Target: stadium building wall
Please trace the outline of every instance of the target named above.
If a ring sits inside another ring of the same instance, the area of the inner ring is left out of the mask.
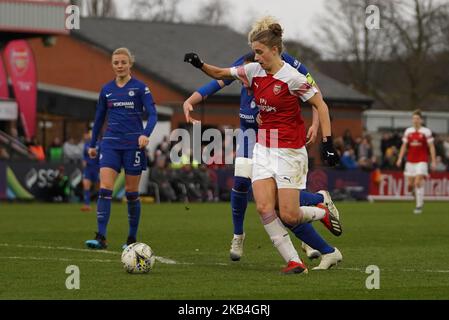
[[[93,120],[95,111],[95,98],[103,85],[114,78],[110,62],[110,53],[70,36],[59,36],[54,46],[46,47],[40,39],[33,39],[29,41],[36,58],[39,85],[38,102],[39,119],[41,123],[46,117],[61,116],[60,121],[67,123],[83,120],[86,128],[89,119]],[[150,88],[156,103],[172,109],[172,115],[165,117],[161,120],[171,120],[171,128],[176,128],[185,123],[182,107],[182,103],[188,96],[146,74],[138,69],[138,56],[136,66],[133,70],[133,74],[147,84]],[[239,105],[238,97],[228,103],[216,102],[208,102],[204,110],[204,119],[208,124],[213,126],[228,125],[238,127],[239,123],[238,115]],[[47,134],[45,143],[48,144],[53,138],[55,134]],[[59,136],[67,135],[60,132]],[[60,124],[54,125],[61,128]]]

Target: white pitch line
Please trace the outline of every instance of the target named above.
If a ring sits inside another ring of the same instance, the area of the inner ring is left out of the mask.
[[[436,273],[449,273],[449,270],[429,270],[431,269],[424,270],[408,269],[404,269],[400,271],[407,272],[413,272],[417,273],[419,272]]]
[[[424,272],[437,273],[449,273],[449,270],[424,270]],[[413,272],[415,272],[414,270]]]
[[[352,271],[357,271],[362,272],[365,271],[360,268],[347,268],[336,266],[335,269],[343,270]]]
[[[0,247],[5,247],[28,248],[36,249],[55,250],[73,251],[82,252],[97,253],[106,254],[121,255],[121,252],[104,250],[81,249],[68,247],[61,247],[43,246],[31,245],[15,244],[13,245],[5,243],[0,243]],[[174,260],[167,258],[156,256],[156,260],[162,263],[167,264],[178,264],[178,262]],[[93,261],[93,259],[89,260],[85,260],[88,261]],[[101,260],[98,261],[101,262]]]
[[[423,273],[449,273],[449,270],[436,270],[426,269],[422,270],[414,269],[402,269],[398,270],[390,269],[386,269],[380,268],[380,271],[391,272],[404,272]],[[364,272],[366,271],[360,268],[350,268],[338,267],[338,266],[334,269],[352,271]]]
[[[107,254],[120,255],[122,252],[103,250],[82,249],[67,247],[62,247],[42,246],[32,245],[14,244],[0,243],[0,247],[32,248],[38,249],[55,250],[75,251],[82,252],[96,253]],[[26,260],[27,258],[31,260],[45,260],[68,261],[73,260],[91,262],[116,262],[112,260],[90,259],[86,259],[82,260],[78,259],[56,258],[28,257],[0,257],[0,259],[21,259]],[[426,270],[409,269],[393,270],[380,268],[380,271],[391,272],[411,272],[415,273],[419,272],[432,273],[449,273],[449,270],[438,270],[424,269]],[[195,263],[185,262],[178,262],[172,259],[167,258],[159,256],[155,256],[156,260],[164,264],[175,265],[195,265]],[[366,272],[361,268],[348,268],[336,266],[335,270],[355,271],[360,272]],[[230,266],[230,263],[211,263],[206,265]],[[255,264],[251,264],[251,266],[255,266]]]
[[[23,260],[29,260],[50,261],[60,261],[67,262],[72,261],[93,262],[105,262],[109,263],[117,261],[105,259],[107,260],[97,259],[81,259],[61,258],[42,257],[24,256],[10,256],[6,257],[0,257],[0,259],[4,259]]]
[[[156,260],[160,262],[165,264],[169,264],[173,265],[174,264],[178,264],[178,262],[174,260],[158,256],[155,256]]]
[[[105,254],[115,254],[113,255],[121,254],[120,252],[104,250],[103,250],[81,249],[68,247],[61,247],[43,246],[31,245],[15,244],[13,245],[5,243],[0,243],[0,247],[7,247],[28,248],[40,249],[57,250],[73,251],[82,252],[98,253]]]

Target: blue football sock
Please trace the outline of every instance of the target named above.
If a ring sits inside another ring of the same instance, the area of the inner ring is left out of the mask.
[[[247,206],[247,202],[248,202],[247,198],[248,196],[247,192],[238,192],[232,189],[231,193],[231,197],[232,215],[234,230],[234,234],[239,235],[244,234],[243,228],[244,218]]]
[[[249,188],[251,184],[251,180],[248,178],[238,177],[234,177],[234,184],[233,188],[231,192],[231,200],[232,214],[234,230],[234,235],[240,235],[244,233],[243,227],[244,219],[248,201],[248,194]]]
[[[107,227],[109,221],[111,209],[112,190],[104,189],[99,189],[99,195],[97,205],[97,215],[98,233],[106,237]]]
[[[292,228],[290,228],[295,235],[295,236],[314,249],[319,251],[322,254],[326,254],[331,253],[336,250],[328,244],[316,231],[310,223],[304,223],[296,226]]]
[[[87,206],[91,205],[90,204],[90,190],[84,190],[84,204]]]
[[[301,190],[300,193],[300,206],[314,206],[316,205],[324,202],[324,198],[322,194],[318,193],[311,193],[305,190]]]
[[[129,231],[128,236],[130,237],[137,238],[137,231],[138,229],[141,212],[141,206],[138,192],[126,192],[126,193],[128,212]]]

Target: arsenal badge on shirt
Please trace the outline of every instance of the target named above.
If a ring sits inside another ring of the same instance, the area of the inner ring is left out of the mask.
[[[273,93],[276,95],[279,94],[282,88],[281,85],[276,85],[278,84],[274,85],[273,89]]]

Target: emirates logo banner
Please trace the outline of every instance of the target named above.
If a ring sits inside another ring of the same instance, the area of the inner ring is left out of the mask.
[[[31,139],[36,133],[36,114],[37,92],[37,75],[35,61],[33,53],[28,43],[24,40],[15,40],[8,43],[4,52],[4,57],[7,71],[11,79],[14,95],[19,107],[20,116],[24,129],[26,137]]]

